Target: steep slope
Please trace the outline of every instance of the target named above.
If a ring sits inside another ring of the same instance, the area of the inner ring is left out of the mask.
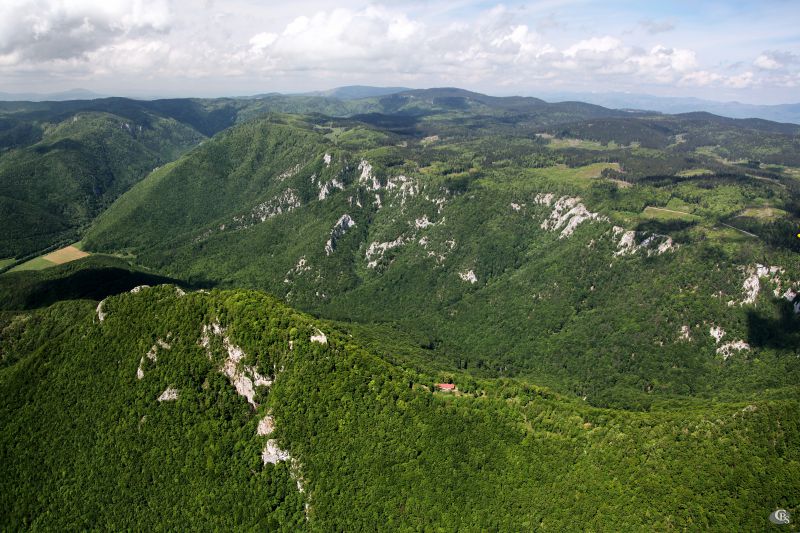
[[[10,529],[133,529],[408,530],[413,529],[528,530],[614,529],[764,529],[769,511],[777,507],[796,511],[799,475],[796,397],[745,404],[696,403],[641,414],[598,409],[516,381],[476,381],[456,373],[457,394],[431,393],[432,377],[391,366],[360,347],[358,340],[258,293],[242,291],[188,293],[168,285],[131,291],[99,302],[64,301],[40,310],[2,314],[4,338],[0,368],[0,453],[7,459],[0,464],[1,525]]]
[[[0,223],[5,229],[0,239],[0,258],[22,257],[47,247],[78,238],[81,230],[100,212],[153,168],[176,157],[203,139],[198,132],[173,120],[150,116],[145,123],[132,122],[120,116],[105,113],[81,112],[54,123],[25,122],[36,132],[28,137],[14,137],[11,149],[0,153]],[[15,128],[21,127],[17,120]]]
[[[452,368],[467,368],[479,375],[524,375],[598,405],[648,409],[654,398],[686,396],[751,398],[770,388],[779,396],[799,378],[797,295],[800,290],[800,267],[792,250],[765,244],[718,224],[751,202],[765,198],[784,207],[796,198],[784,182],[753,177],[698,176],[660,184],[623,187],[600,176],[620,167],[605,161],[573,168],[555,164],[559,156],[540,142],[490,138],[467,142],[400,137],[366,128],[325,128],[287,117],[245,124],[211,141],[180,163],[151,175],[102,216],[85,241],[92,250],[130,252],[141,263],[182,279],[264,289],[303,309],[334,319],[397,326],[427,348],[427,358]],[[647,214],[672,211],[685,219],[662,220]],[[695,211],[674,211],[674,202]]]

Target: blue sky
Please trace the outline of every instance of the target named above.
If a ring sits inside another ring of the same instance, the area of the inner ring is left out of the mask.
[[[800,0],[712,1],[545,0],[534,2],[419,1],[401,0],[386,2],[298,0],[291,2],[241,0],[6,0],[0,6],[0,91],[50,92],[78,87],[119,95],[231,95],[275,91],[302,91],[350,84],[399,85],[414,87],[457,86],[495,94],[532,94],[577,91],[650,93],[665,96],[690,96],[757,103],[800,102]]]

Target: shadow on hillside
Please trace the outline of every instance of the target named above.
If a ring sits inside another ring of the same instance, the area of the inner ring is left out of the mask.
[[[3,296],[0,308],[21,310],[48,306],[63,300],[85,299],[100,300],[107,297],[129,291],[136,286],[145,285],[174,284],[188,289],[211,288],[213,284],[204,282],[188,285],[181,280],[117,267],[93,267],[75,271],[65,276],[46,280],[35,276],[8,276],[3,282],[0,292]]]
[[[747,316],[748,332],[747,342],[752,346],[761,348],[796,349],[800,344],[800,315],[796,314],[792,303],[784,300],[779,303],[780,316],[776,318],[766,316],[754,310],[748,312]]]
[[[662,234],[671,234],[689,229],[697,224],[697,221],[677,220],[654,220],[641,221],[636,227],[635,230],[639,232],[644,232]]]
[[[419,133],[419,124],[422,119],[428,113],[424,113],[417,115],[392,115],[377,113],[353,115],[352,119],[387,131],[401,135],[414,135]]]

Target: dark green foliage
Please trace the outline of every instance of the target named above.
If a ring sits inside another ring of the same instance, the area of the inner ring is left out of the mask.
[[[87,258],[41,271],[25,271],[8,273],[0,277],[0,310],[14,310],[31,309],[48,306],[60,300],[82,299],[101,300],[106,297],[128,291],[137,286],[176,283],[176,280],[134,269],[126,262],[115,258],[100,256],[92,256]]]
[[[6,430],[0,437],[0,499],[3,529],[170,529],[369,530],[386,531],[432,529],[502,530],[647,529],[761,530],[772,508],[798,509],[798,405],[796,396],[778,401],[756,400],[752,405],[703,402],[636,413],[597,409],[515,380],[474,381],[461,374],[451,374],[459,388],[475,390],[474,394],[433,394],[425,389],[437,378],[391,366],[358,346],[359,342],[257,293],[239,291],[177,296],[174,287],[165,286],[107,299],[105,322],[97,322],[92,305],[67,301],[24,317],[17,315],[5,329],[3,346],[15,362],[0,369],[0,420]],[[257,390],[258,408],[255,413],[218,370],[225,353],[215,339],[210,360],[199,343],[203,326],[219,319],[233,342],[247,354],[244,362],[275,378],[273,386]],[[268,410],[274,415],[276,441],[293,456],[290,462],[262,466],[260,454],[267,437],[256,436],[256,423]],[[144,378],[136,380],[136,366],[157,339],[169,339],[170,345],[144,366]],[[168,385],[180,391],[177,401],[155,401]],[[316,327],[328,333],[327,346],[307,341]]]
[[[34,144],[4,152],[0,156],[0,223],[5,228],[0,241],[0,257],[22,257],[55,244],[79,240],[81,229],[114,200],[156,166],[172,159],[202,138],[198,133],[172,120],[148,117],[145,123],[130,122],[118,116],[98,113],[80,113],[58,123],[46,125],[44,136]]]

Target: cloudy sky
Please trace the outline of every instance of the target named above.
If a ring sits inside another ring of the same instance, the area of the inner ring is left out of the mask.
[[[0,92],[52,92],[79,87],[106,94],[137,96],[209,96],[302,91],[354,84],[420,87],[455,86],[491,93],[532,95],[560,91],[623,91],[763,103],[800,102],[800,0],[713,1],[549,0],[500,3],[463,0],[326,1],[184,0],[1,0],[0,5]]]

